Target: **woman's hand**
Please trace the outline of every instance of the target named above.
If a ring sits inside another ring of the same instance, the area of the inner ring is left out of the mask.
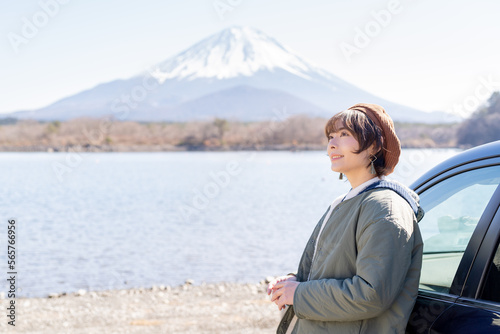
[[[274,291],[273,288],[276,284],[281,282],[288,281],[296,281],[296,277],[293,275],[288,275],[284,276],[281,276],[276,278],[270,282],[269,282],[267,290],[267,294],[269,295]]]
[[[296,281],[296,277],[291,275],[287,276],[283,276],[276,279],[269,283],[268,290],[268,294],[272,293],[271,301],[276,303],[279,310],[284,309],[286,305],[293,305],[293,297],[296,289],[299,284],[300,283]]]

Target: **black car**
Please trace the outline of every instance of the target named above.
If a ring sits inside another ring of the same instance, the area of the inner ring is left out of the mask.
[[[407,327],[406,333],[500,333],[500,249],[499,245],[500,227],[500,140],[465,151],[449,159],[432,169],[413,183],[411,187],[419,194],[425,215],[419,224],[424,242],[423,262],[418,297]]]

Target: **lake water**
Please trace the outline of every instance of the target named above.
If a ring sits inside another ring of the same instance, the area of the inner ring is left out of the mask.
[[[18,296],[30,297],[45,296],[50,293],[73,292],[79,289],[97,290],[182,284],[186,279],[193,279],[196,285],[203,282],[257,282],[267,276],[284,274],[295,270],[305,244],[312,230],[333,199],[351,188],[347,182],[338,180],[338,174],[330,171],[328,158],[323,151],[303,152],[196,152],[132,153],[0,153],[1,206],[0,241],[0,269],[7,276],[7,220],[15,217],[18,227],[16,240],[18,283]],[[429,149],[425,150],[404,150],[399,164],[392,177],[408,185],[434,165],[460,151]]]

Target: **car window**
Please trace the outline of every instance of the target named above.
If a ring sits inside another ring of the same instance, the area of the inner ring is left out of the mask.
[[[448,293],[465,250],[475,228],[483,212],[500,181],[500,166],[494,166],[469,171],[453,176],[433,186],[420,194],[421,205],[425,212],[424,218],[420,221],[419,225],[424,242],[424,249],[423,262],[419,289]]]
[[[487,300],[489,301],[500,302],[500,245],[499,245],[493,258],[490,264],[487,276],[485,282],[483,291],[481,295],[481,299]]]

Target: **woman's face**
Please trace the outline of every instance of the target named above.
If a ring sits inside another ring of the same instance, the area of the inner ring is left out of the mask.
[[[330,158],[332,171],[343,173],[346,175],[349,180],[356,178],[359,176],[366,176],[367,172],[369,175],[369,161],[370,153],[368,149],[358,154],[354,153],[359,149],[359,143],[350,131],[343,127],[341,123],[336,125],[337,131],[330,133],[329,132],[327,152]]]

